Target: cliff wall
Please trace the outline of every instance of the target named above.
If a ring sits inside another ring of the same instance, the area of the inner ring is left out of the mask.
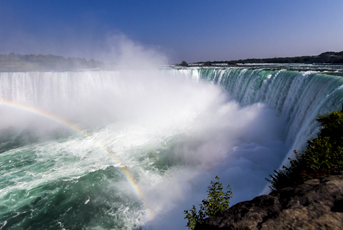
[[[204,230],[219,229],[223,230],[234,229],[258,230],[256,229],[267,230],[300,229],[343,229],[343,172],[339,175],[333,175],[307,181],[299,186],[291,187],[272,192],[268,195],[259,196],[250,201],[240,202],[233,206],[229,209],[220,213],[216,216],[209,217],[196,225],[195,230]]]

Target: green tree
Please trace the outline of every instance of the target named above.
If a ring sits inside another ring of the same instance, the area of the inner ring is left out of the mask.
[[[343,169],[343,112],[334,111],[324,115],[319,115],[316,120],[320,123],[321,128],[317,138],[312,138],[308,140],[306,150],[300,154],[295,151],[295,159],[290,159],[290,167],[283,166],[281,170],[275,171],[275,175],[270,175],[271,179],[265,179],[271,183],[270,189],[276,190],[291,186],[300,184],[307,180],[317,178],[324,175],[336,174]]]
[[[187,62],[186,61],[182,61],[181,64],[178,65],[182,66],[189,66]]]
[[[217,176],[215,177],[218,181],[215,182],[211,181],[211,186],[208,186],[208,197],[202,200],[202,204],[199,204],[200,208],[198,212],[194,204],[190,211],[186,210],[184,212],[186,215],[184,219],[188,219],[188,222],[186,226],[190,229],[194,229],[197,222],[204,219],[204,218],[216,215],[218,212],[226,210],[229,208],[229,201],[233,194],[229,185],[227,187],[229,191],[223,192],[223,186],[219,181],[220,178]]]

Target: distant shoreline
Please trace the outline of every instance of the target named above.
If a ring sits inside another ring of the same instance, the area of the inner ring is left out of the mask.
[[[220,63],[231,65],[236,65],[239,63],[243,64],[252,63],[259,64],[257,63],[272,64],[292,64],[290,63],[297,64],[336,64],[340,65],[343,64],[343,51],[339,52],[335,52],[329,51],[330,52],[325,52],[315,56],[306,56],[286,57],[264,58],[255,58],[243,59],[227,61],[212,61],[200,62],[196,62],[196,64],[211,65],[215,64]]]
[[[87,61],[85,58],[65,58],[61,56],[51,55],[33,55],[35,54],[24,55],[11,53],[9,54],[0,54],[0,72],[32,72],[37,71],[41,72],[60,71],[80,71],[95,70],[99,69],[104,70],[112,70],[116,67],[114,63],[106,64],[102,62],[91,59]],[[244,64],[256,64],[256,66],[248,66],[251,68],[256,68],[260,64],[268,65],[269,64],[313,64],[336,65],[343,65],[343,51],[339,52],[325,52],[315,56],[284,57],[274,58],[266,58],[260,59],[256,58],[227,61],[211,61],[190,63],[189,66],[193,66],[221,67],[249,67]]]

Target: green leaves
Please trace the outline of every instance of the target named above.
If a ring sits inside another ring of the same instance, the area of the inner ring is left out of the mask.
[[[197,213],[196,210],[196,207],[193,205],[192,209],[191,209],[189,214],[188,210],[186,210],[184,212],[186,215],[187,216],[183,219],[188,219],[188,222],[186,226],[187,227],[190,229],[194,229],[197,221],[204,218],[202,217],[203,213],[200,213],[200,210],[198,215]]]
[[[187,62],[186,61],[182,61],[181,64],[178,65],[182,66],[189,66]]]
[[[227,210],[229,207],[229,201],[233,194],[229,185],[227,187],[228,191],[223,192],[223,185],[219,182],[220,178],[216,176],[217,181],[215,182],[211,181],[211,186],[208,186],[208,197],[202,200],[202,204],[198,204],[200,208],[198,213],[194,204],[190,211],[186,210],[183,212],[186,214],[185,219],[188,219],[188,222],[186,226],[190,229],[194,229],[196,222],[203,219],[207,217],[213,216],[221,211]]]
[[[343,113],[336,111],[323,115],[319,115],[316,120],[320,123],[321,129],[316,138],[311,138],[307,143],[307,148],[303,153],[299,154],[295,151],[295,160],[290,159],[290,167],[283,166],[282,170],[275,171],[274,176],[270,175],[271,179],[265,179],[271,183],[270,189],[275,190],[295,185],[300,184],[307,180],[317,178],[324,175],[328,175],[337,173],[341,170],[343,170]]]

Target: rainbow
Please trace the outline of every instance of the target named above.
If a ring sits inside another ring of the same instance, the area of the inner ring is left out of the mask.
[[[92,141],[97,147],[111,158],[117,165],[122,165],[120,161],[115,157],[111,154],[109,150],[91,137],[90,134],[80,128],[74,124],[52,114],[34,107],[14,102],[4,100],[0,98],[0,105],[2,105],[13,108],[25,111],[45,118],[60,124],[80,134],[86,138]],[[135,193],[137,197],[142,203],[147,213],[149,221],[153,219],[153,215],[147,205],[147,203],[142,192],[137,184],[135,180],[127,169],[126,167],[116,167],[125,177]]]

